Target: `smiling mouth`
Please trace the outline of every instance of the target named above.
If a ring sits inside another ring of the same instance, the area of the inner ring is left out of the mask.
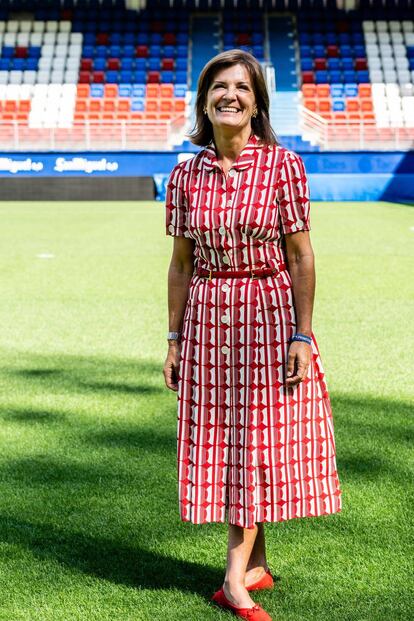
[[[241,109],[240,109],[233,107],[225,106],[221,106],[223,107],[217,107],[217,110],[220,112],[236,113],[241,112]]]

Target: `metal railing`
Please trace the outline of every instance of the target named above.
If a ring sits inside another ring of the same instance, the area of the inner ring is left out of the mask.
[[[300,104],[300,125],[303,139],[307,140],[325,150],[338,150],[342,151],[353,150],[403,150],[411,150],[414,146],[414,127],[387,127],[379,126],[375,120],[336,119],[327,119]]]
[[[78,121],[66,127],[34,127],[28,126],[27,122],[11,121],[0,121],[0,151],[10,151],[105,151],[120,150],[125,151],[146,150],[150,151],[155,149],[170,150],[182,141],[182,135],[186,120],[185,115],[180,115],[173,119],[159,120]]]

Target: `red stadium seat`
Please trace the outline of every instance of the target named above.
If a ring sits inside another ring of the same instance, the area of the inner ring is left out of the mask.
[[[118,85],[116,84],[105,84],[104,89],[104,94],[105,98],[117,98],[118,96]]]
[[[174,111],[174,105],[173,101],[169,98],[167,99],[161,99],[160,102],[160,111],[163,112],[168,112],[170,113]]]
[[[330,88],[329,84],[317,84],[316,87],[316,91],[317,97],[322,98],[326,98],[330,97]]]
[[[174,96],[174,85],[172,84],[161,84],[160,87],[160,95],[163,99],[168,97],[173,98]]]
[[[148,83],[159,83],[160,81],[160,72],[158,71],[148,71],[147,75],[147,79]]]
[[[129,98],[119,98],[117,104],[118,102],[118,111],[121,112],[129,112],[131,107],[131,103]]]
[[[326,49],[327,56],[331,58],[334,57],[338,57],[339,55],[339,50],[337,45],[328,45]]]
[[[372,94],[372,91],[371,84],[362,83],[358,85],[358,93],[360,98],[370,98]]]
[[[160,95],[160,85],[156,84],[147,84],[146,89],[146,97],[149,98],[158,98]]]
[[[303,95],[306,99],[308,97],[312,97],[316,96],[316,85],[314,84],[304,84],[302,87],[302,91]]]
[[[362,99],[360,103],[360,107],[361,111],[366,112],[373,112],[373,104],[372,100],[367,98],[368,99]]]
[[[308,99],[304,99],[303,103],[304,107],[314,112],[318,111],[317,110],[317,103],[316,99],[310,98],[306,98]]]
[[[144,57],[144,58],[148,57],[149,53],[148,48],[146,45],[138,45],[136,48],[136,56],[141,58]]]
[[[161,61],[161,69],[164,70],[174,70],[174,59],[168,58],[163,58]]]
[[[75,113],[86,113],[88,109],[88,107],[86,99],[78,99],[76,102],[75,109]]]
[[[88,83],[88,85],[91,81],[91,73],[88,71],[80,71],[79,76],[79,82],[82,83]]]
[[[318,107],[320,112],[330,112],[331,110],[331,99],[329,98],[319,98],[318,103]]]
[[[100,112],[102,109],[102,100],[99,98],[91,98],[88,103],[88,106],[89,112]]]
[[[176,44],[176,37],[175,33],[165,33],[163,36],[163,41],[164,45],[171,45],[175,46]]]
[[[327,66],[327,59],[325,58],[315,58],[314,61],[314,69],[317,70],[326,70]]]
[[[347,98],[346,101],[346,108],[347,112],[355,112],[360,110],[360,104],[359,99],[355,98]]]
[[[107,61],[107,69],[110,70],[116,70],[116,71],[120,69],[120,62],[119,58],[109,58]]]
[[[367,60],[366,58],[356,58],[355,61],[355,69],[358,70],[366,70],[368,69]]]
[[[92,74],[92,82],[95,83],[103,83],[105,79],[105,73],[102,71],[94,71]]]
[[[98,33],[96,37],[96,45],[102,46],[106,46],[109,45],[109,37],[108,33]]]
[[[14,100],[6,100],[4,103],[3,109],[5,113],[13,113],[17,112],[17,102]]]
[[[18,58],[27,58],[28,54],[28,50],[27,47],[19,46],[15,48],[15,57]]]
[[[93,60],[90,58],[82,58],[81,61],[80,67],[81,71],[89,71],[93,69]]]
[[[104,99],[103,102],[103,111],[106,112],[115,112],[116,108],[116,99],[114,98],[110,98],[108,99]]]
[[[181,113],[185,112],[186,106],[185,100],[176,98],[174,101],[174,108],[175,112],[180,113]]]
[[[82,99],[89,98],[90,94],[90,89],[89,84],[78,84],[77,87],[77,97]]]
[[[146,112],[157,112],[159,109],[159,100],[157,99],[147,98],[145,104],[145,108]]]
[[[315,82],[314,75],[313,71],[305,71],[303,72],[302,73],[302,80],[304,84],[310,83],[314,83]]]

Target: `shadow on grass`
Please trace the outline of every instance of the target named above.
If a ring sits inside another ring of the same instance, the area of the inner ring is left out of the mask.
[[[154,394],[159,394],[167,390],[164,386],[160,386],[158,381],[154,383],[154,377],[162,377],[162,365],[145,361],[121,360],[113,360],[96,357],[81,357],[60,355],[52,356],[39,356],[28,354],[25,366],[4,366],[0,369],[3,374],[17,381],[22,380],[28,383],[33,388],[45,389],[52,394],[58,391],[97,393],[142,395],[147,396]]]
[[[37,357],[28,354],[23,362],[4,368],[17,395],[29,387],[28,400],[35,397],[37,407],[3,406],[0,417],[19,426],[41,423],[40,430],[50,422],[58,432],[46,454],[4,460],[0,473],[3,482],[24,498],[28,489],[43,485],[52,492],[48,498],[48,510],[55,513],[57,521],[65,519],[62,507],[73,502],[73,493],[81,488],[83,497],[99,496],[104,500],[105,489],[112,493],[106,505],[108,523],[111,519],[111,502],[116,501],[116,492],[139,500],[141,515],[136,522],[141,544],[155,534],[164,547],[178,536],[166,517],[176,499],[175,459],[176,445],[175,399],[163,385],[162,365],[149,362],[58,356]],[[41,521],[40,501],[24,508],[33,514],[33,524],[3,515],[1,531],[3,541],[24,545],[39,557],[56,559],[63,564],[98,577],[125,584],[153,589],[173,588],[210,595],[223,578],[221,571],[197,563],[184,561],[146,550],[139,545],[126,546],[122,531],[132,518],[129,514],[121,526],[119,540],[99,537],[92,533],[69,533]],[[407,485],[407,466],[403,458],[413,434],[412,410],[406,402],[362,396],[332,394],[339,478],[343,483],[392,482],[394,491]],[[144,395],[144,403],[164,402],[173,416],[144,422],[138,418],[117,420],[112,414],[96,423],[91,415],[84,417],[84,411],[70,413],[39,407],[39,400],[63,393],[85,393],[104,403],[107,395],[123,393],[126,412],[136,412],[137,396]],[[354,523],[348,525],[346,513],[334,516],[338,531],[357,533],[362,544],[366,523],[364,516],[353,516]],[[306,531],[336,531],[331,520],[316,519],[306,522]],[[85,508],[85,532],[89,527],[90,515]],[[67,459],[72,449],[75,459]],[[88,449],[95,451],[92,461]],[[60,455],[63,442],[65,458]],[[396,505],[395,520],[400,509]]]
[[[34,555],[40,559],[56,560],[64,566],[75,569],[89,575],[123,585],[148,589],[176,589],[194,592],[207,597],[211,595],[223,579],[223,572],[217,569],[193,562],[173,558],[143,549],[139,545],[130,548],[122,542],[93,536],[86,533],[67,532],[57,529],[53,524],[40,524],[20,520],[4,515],[0,517],[0,538],[2,542],[12,545],[24,546]]]

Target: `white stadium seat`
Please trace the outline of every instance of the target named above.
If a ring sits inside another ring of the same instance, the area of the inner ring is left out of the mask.
[[[19,22],[16,20],[9,20],[6,24],[6,31],[10,33],[17,33],[19,29]]]
[[[388,30],[388,25],[387,21],[379,20],[375,22],[377,32],[387,32]]]
[[[401,30],[401,23],[398,21],[393,20],[389,22],[389,28],[391,32],[400,32]]]
[[[19,31],[22,33],[30,33],[32,29],[32,26],[33,22],[29,20],[21,20],[19,26]]]
[[[58,21],[54,20],[50,20],[46,21],[46,31],[49,32],[57,32],[58,30]]]
[[[9,83],[14,84],[21,84],[23,79],[23,71],[17,70],[13,70],[9,72]]]
[[[414,30],[414,22],[412,21],[404,21],[400,24],[402,25],[402,30],[407,33],[408,32],[413,32]]]
[[[64,78],[65,78],[65,82],[70,85],[73,85],[78,83],[79,76],[79,72],[77,71],[72,70],[68,69],[65,73]]]
[[[5,31],[6,27],[6,23],[4,21],[0,21],[0,33],[6,32]]]
[[[41,53],[42,57],[53,57],[54,55],[54,45],[52,44],[42,45]]]
[[[63,20],[59,22],[59,31],[62,32],[69,33],[71,30],[72,24],[71,22],[66,20]]]
[[[56,39],[58,44],[67,43],[69,42],[70,33],[68,32],[58,32],[57,35],[57,39]]]
[[[57,33],[53,32],[45,32],[43,36],[43,43],[48,44],[54,44],[56,41]]]
[[[364,32],[371,32],[375,30],[374,21],[364,20],[362,24],[362,25]]]
[[[15,32],[5,32],[3,38],[3,45],[8,46],[14,46],[16,45],[17,33]]]
[[[29,44],[30,34],[26,32],[19,32],[21,33],[17,33],[16,44],[18,46],[26,47],[30,45]]]
[[[30,32],[29,43],[30,45],[35,46],[39,46],[42,44],[43,40],[43,34],[41,33],[32,32],[31,34]]]
[[[37,21],[33,22],[33,29],[32,27],[33,32],[39,33],[43,33],[45,30],[45,22],[41,21]]]
[[[24,71],[23,72],[23,84],[31,85],[35,84],[37,76],[37,71],[26,70]]]
[[[66,65],[66,57],[54,57],[52,63],[52,70],[61,69],[65,69]]]

